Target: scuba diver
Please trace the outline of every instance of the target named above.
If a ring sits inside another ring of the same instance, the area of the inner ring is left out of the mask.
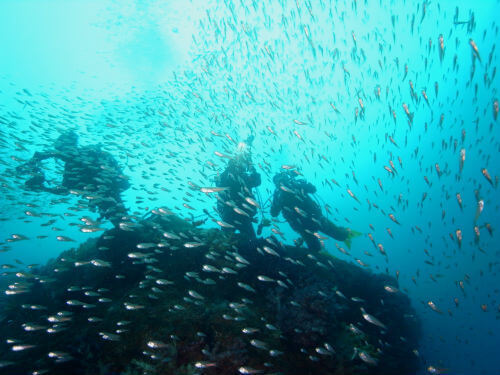
[[[271,216],[276,217],[281,212],[294,231],[298,232],[306,242],[308,247],[312,251],[321,251],[321,244],[315,233],[319,231],[324,233],[337,240],[345,242],[348,248],[350,248],[352,239],[361,234],[346,228],[339,227],[323,216],[320,206],[308,195],[316,193],[316,187],[303,179],[296,179],[296,173],[292,171],[278,173],[274,176],[273,181],[276,187],[271,208]]]
[[[257,239],[253,226],[254,218],[257,212],[258,205],[252,190],[261,184],[261,177],[252,164],[251,159],[251,154],[249,149],[255,136],[250,135],[248,139],[238,145],[238,154],[228,162],[226,169],[216,180],[216,186],[221,187],[227,187],[227,189],[220,192],[217,198],[217,210],[223,221],[229,225],[222,228],[227,231],[232,231],[236,229],[250,241]]]
[[[78,147],[78,136],[74,131],[70,130],[61,134],[54,143],[53,149],[45,152],[36,152],[29,161],[17,167],[16,171],[21,174],[28,174],[32,176],[25,183],[25,187],[29,190],[37,192],[42,191],[60,195],[65,195],[69,193],[84,194],[89,201],[89,206],[95,213],[96,209],[100,214],[100,219],[108,218],[116,227],[128,214],[120,195],[124,191],[130,187],[127,177],[123,175],[120,167],[112,155],[101,149],[99,145],[94,145]],[[64,164],[62,183],[56,186],[50,186],[43,171],[41,162],[47,159],[61,160]]]

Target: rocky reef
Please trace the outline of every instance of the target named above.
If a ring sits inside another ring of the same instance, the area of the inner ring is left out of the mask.
[[[177,217],[161,211],[139,223],[122,223],[121,228],[104,232],[98,239],[90,240],[50,261],[44,266],[13,278],[6,289],[8,296],[2,300],[0,344],[0,372],[12,374],[179,374],[285,374],[290,375],[415,374],[420,366],[417,354],[419,325],[408,298],[397,289],[397,281],[390,276],[377,274],[326,254],[308,254],[307,249],[281,245],[275,238],[261,239],[251,244],[244,243],[239,236],[214,229],[200,229]]]

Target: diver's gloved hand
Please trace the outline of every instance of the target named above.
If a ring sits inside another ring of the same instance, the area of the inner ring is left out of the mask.
[[[270,226],[271,225],[271,221],[269,219],[265,218],[263,218],[261,222],[261,225],[264,227]]]
[[[249,135],[246,141],[247,144],[251,147],[255,137],[252,133],[251,135]]]
[[[23,163],[23,164],[16,166],[15,171],[16,169],[16,173],[21,174],[27,173],[27,168],[26,163]]]
[[[304,241],[305,240],[301,237],[298,237],[300,238],[294,240],[294,243],[296,247],[301,247],[303,245]]]
[[[363,233],[352,230],[349,229],[349,232],[346,240],[344,240],[344,242],[349,250],[350,248],[351,250],[352,239],[356,237],[363,235],[361,234]]]
[[[43,184],[45,181],[45,177],[43,174],[39,173],[37,174],[36,174],[25,182],[25,186],[27,190],[37,191],[38,190],[42,190],[43,188]]]
[[[265,218],[264,217],[258,227],[257,232],[258,236],[259,235],[262,233],[262,229],[265,227],[270,226],[271,222],[269,219]]]
[[[16,172],[19,174],[33,174],[36,170],[38,166],[36,160],[32,159],[16,167]]]

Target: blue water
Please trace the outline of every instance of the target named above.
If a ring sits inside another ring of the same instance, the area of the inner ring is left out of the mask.
[[[247,1],[1,1],[0,6],[0,115],[11,123],[1,123],[1,242],[17,232],[30,240],[1,244],[0,263],[43,263],[73,245],[55,240],[61,234],[80,242],[96,234],[83,234],[71,223],[86,215],[97,217],[93,212],[67,210],[78,203],[74,196],[58,204],[58,196],[25,192],[22,179],[14,177],[11,170],[35,152],[49,147],[62,129],[76,128],[82,145],[101,143],[120,162],[133,187],[123,194],[126,206],[139,217],[162,205],[185,217],[198,216],[215,205],[215,200],[205,195],[187,196],[189,182],[209,187],[226,162],[214,153],[233,154],[235,146],[226,135],[238,142],[255,132],[252,156],[264,181],[258,189],[263,202],[273,193],[272,176],[284,165],[293,165],[318,188],[317,200],[331,207],[331,220],[365,234],[354,241],[349,257],[338,251],[333,240],[325,241],[326,248],[341,259],[361,260],[373,270],[399,276],[400,288],[407,292],[423,323],[421,346],[417,349],[425,366],[447,369],[450,374],[498,374],[498,346],[500,342],[499,251],[496,240],[500,221],[497,179],[500,174],[498,121],[494,120],[494,100],[498,100],[498,76],[493,76],[498,64],[498,1],[469,2],[465,1]],[[51,218],[26,216],[27,202],[41,206],[32,210],[60,215],[52,226],[40,226]],[[473,12],[476,27],[468,32],[466,24],[453,24],[457,7],[459,21],[468,21]],[[284,222],[279,226],[289,244],[298,236]],[[475,225],[477,203],[476,188],[485,205]],[[386,250],[387,258],[369,240],[368,233]],[[462,173],[459,169],[460,149],[467,153]],[[61,167],[54,162],[50,176],[56,180]],[[461,248],[455,239],[458,228],[464,233]],[[491,185],[480,171],[485,167],[494,181]],[[444,54],[440,60],[439,34],[443,34]],[[479,244],[474,243],[474,225],[480,228]],[[443,314],[430,310],[428,302],[432,300]],[[469,42],[470,38],[477,44],[480,61]],[[456,192],[463,198],[463,211],[457,203]],[[407,104],[412,120],[406,115],[402,104]],[[493,235],[485,228],[486,222],[492,225]],[[414,86],[415,99],[411,96],[410,80]],[[427,93],[429,105],[424,101],[422,91]],[[389,218],[392,213],[399,224]],[[217,226],[209,221],[204,226]]]

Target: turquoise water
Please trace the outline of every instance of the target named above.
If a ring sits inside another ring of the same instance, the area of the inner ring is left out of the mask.
[[[0,33],[1,37],[0,90],[2,189],[0,230],[4,241],[19,233],[30,240],[2,243],[1,263],[42,263],[73,246],[55,239],[62,234],[79,242],[96,235],[83,233],[73,224],[82,216],[98,217],[95,212],[68,210],[78,204],[76,198],[24,191],[24,180],[12,171],[35,152],[49,148],[63,129],[76,129],[82,145],[100,144],[120,162],[132,185],[122,196],[130,211],[139,217],[162,205],[183,217],[203,216],[203,209],[212,210],[217,201],[208,195],[186,195],[190,185],[212,186],[214,177],[224,169],[226,160],[215,153],[234,155],[236,144],[255,133],[251,156],[263,178],[258,191],[263,203],[273,192],[272,176],[284,165],[292,165],[318,188],[317,200],[331,207],[331,220],[365,234],[354,240],[349,256],[338,251],[333,240],[325,241],[326,249],[339,258],[351,261],[361,260],[373,270],[399,276],[399,288],[407,292],[422,321],[422,337],[419,351],[423,366],[447,369],[450,374],[498,374],[496,355],[500,332],[499,269],[496,241],[499,218],[498,187],[499,122],[494,118],[494,101],[498,100],[497,51],[499,1],[466,2],[326,1],[84,1],[3,1],[0,5]],[[26,203],[37,204],[33,211],[57,214],[55,223],[42,227],[50,218],[25,215]],[[298,237],[285,222],[278,224],[288,244]],[[62,166],[50,161],[47,175],[57,181]],[[386,250],[387,258],[371,242],[368,233]],[[475,221],[478,200],[484,200],[484,209]],[[440,58],[439,35],[443,35],[444,53]],[[462,148],[466,155],[462,172],[459,161]],[[463,232],[461,247],[456,241],[456,230]],[[431,300],[442,313],[434,312],[427,304]],[[463,210],[457,205],[456,193],[462,196]],[[474,225],[480,230],[480,239],[475,242]],[[481,173],[486,167],[492,184]],[[268,207],[258,214],[269,217]],[[217,227],[210,219],[203,226]],[[469,21],[473,12],[475,25]]]

